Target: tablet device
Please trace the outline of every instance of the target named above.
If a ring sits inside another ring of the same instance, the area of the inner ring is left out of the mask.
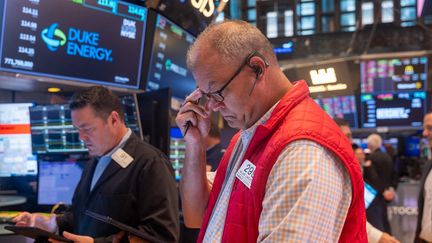
[[[36,227],[18,226],[5,226],[4,228],[13,232],[17,234],[21,235],[35,239],[42,240],[48,240],[48,238],[51,238],[60,241],[69,243],[73,243],[73,241],[68,239],[64,237]]]
[[[364,182],[364,192],[365,208],[367,209],[375,198],[377,194],[377,190],[372,187],[371,185],[366,182]]]
[[[90,217],[97,220],[110,224],[126,232],[139,237],[145,240],[149,241],[153,243],[157,243],[162,242],[162,241],[149,234],[144,231],[142,231],[120,222],[108,216],[101,215],[97,213],[87,210],[86,210],[85,214]]]

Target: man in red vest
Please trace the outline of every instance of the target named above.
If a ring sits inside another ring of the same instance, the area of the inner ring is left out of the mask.
[[[365,227],[365,216],[362,175],[348,140],[332,120],[309,96],[308,88],[304,80],[292,84],[282,72],[270,42],[257,28],[243,21],[229,21],[209,26],[198,38],[188,51],[187,62],[199,87],[187,97],[175,120],[183,132],[186,143],[186,156],[180,187],[183,210],[186,226],[201,228],[198,242],[317,242],[367,242]],[[211,111],[219,111],[229,125],[240,130],[233,138],[222,159],[215,176],[206,174],[206,160],[204,140],[211,124],[209,119]]]

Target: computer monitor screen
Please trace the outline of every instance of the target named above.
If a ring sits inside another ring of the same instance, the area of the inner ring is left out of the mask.
[[[124,119],[126,126],[132,130],[137,136],[142,137],[139,119],[137,111],[137,103],[134,95],[127,95],[119,97],[120,101],[123,107],[124,113],[125,118]]]
[[[342,96],[336,97],[322,98],[314,99],[317,104],[330,116],[333,118],[337,117],[342,118],[348,121],[351,128],[358,128],[357,112],[356,105],[355,96],[352,95],[348,96]]]
[[[423,117],[426,111],[426,92],[400,92],[398,93],[365,94],[361,94],[361,123],[363,128],[388,127],[415,127],[420,128],[422,125]]]
[[[424,56],[420,56],[418,57],[414,57],[394,58],[366,60],[362,61],[360,65],[361,69],[361,93],[387,92],[414,91],[419,90],[426,90],[427,85],[428,67],[428,58]]]
[[[117,0],[88,0],[84,1],[58,0],[2,0],[0,4],[0,10],[3,9],[1,37],[0,42],[0,70],[25,74],[48,80],[57,79],[75,81],[127,88],[136,89],[140,88],[142,62],[146,29],[147,11],[144,7]]]
[[[33,152],[34,154],[55,153],[64,153],[87,152],[84,142],[79,139],[78,131],[73,127],[70,112],[69,105],[51,105],[30,107],[30,112],[31,134]]]
[[[164,17],[158,14],[156,18],[156,26],[151,59],[146,90],[148,91],[157,90],[163,88],[172,88],[172,96],[182,100],[197,87],[191,72],[187,69],[186,62],[186,54],[189,47],[194,41],[195,37],[190,34]]]
[[[178,181],[181,177],[181,173],[180,172],[183,167],[183,165],[185,157],[185,142],[182,134],[180,128],[176,127],[171,127],[170,132],[170,160],[175,171],[175,176]]]
[[[195,1],[177,0],[159,0],[158,3],[157,10],[165,16],[166,16],[190,32],[196,35],[203,31],[212,21],[215,16],[223,10],[226,4],[227,6],[228,0]]]
[[[40,105],[30,108],[31,137],[33,154],[60,153],[82,153],[88,151],[83,141],[80,140],[78,132],[72,125],[71,112],[67,103],[63,105]],[[137,136],[141,137],[141,133],[136,106],[135,97],[132,95],[127,95],[119,97],[125,114],[125,123]]]
[[[80,179],[84,166],[84,162],[68,161],[48,161],[40,160],[39,163],[38,188],[37,195],[38,205],[53,205],[61,202],[67,204],[71,204],[74,191]]]
[[[20,176],[29,175],[37,175],[37,162],[36,158],[32,153],[30,127],[29,108],[33,105],[30,103],[12,103],[8,104],[0,104],[0,177]]]

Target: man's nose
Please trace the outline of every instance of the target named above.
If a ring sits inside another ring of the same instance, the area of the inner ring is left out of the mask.
[[[83,141],[87,141],[88,137],[88,136],[83,133],[82,131],[78,131],[79,139]]]

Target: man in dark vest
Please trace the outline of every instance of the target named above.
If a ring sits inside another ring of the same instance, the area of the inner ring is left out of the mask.
[[[365,227],[365,216],[362,175],[348,140],[332,120],[309,96],[308,88],[304,80],[292,84],[282,72],[270,42],[257,28],[243,21],[228,21],[212,25],[202,32],[188,52],[187,63],[199,87],[187,97],[175,120],[185,135],[186,147],[186,156],[180,188],[185,224],[190,227],[201,227],[198,242],[260,242],[265,240],[271,242],[367,242]],[[206,173],[206,160],[204,140],[210,128],[210,115],[211,111],[219,111],[230,127],[241,129],[233,138],[222,159],[215,175]],[[200,105],[199,99],[206,99],[205,105]]]
[[[23,213],[15,218],[17,225],[28,226],[35,226],[53,232],[62,232],[65,237],[79,243],[110,242],[122,235],[117,228],[89,217],[84,213],[88,210],[110,217],[138,229],[153,238],[163,242],[177,242],[179,238],[178,196],[172,168],[166,156],[161,152],[136,136],[125,126],[123,110],[118,98],[109,89],[99,86],[94,86],[77,93],[70,104],[72,122],[89,151],[89,155],[94,157],[86,165],[73,197],[71,210],[62,215],[45,216],[38,214]]]

